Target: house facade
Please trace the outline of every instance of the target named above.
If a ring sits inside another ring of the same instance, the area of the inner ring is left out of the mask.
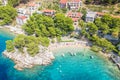
[[[26,23],[27,19],[27,17],[25,16],[18,16],[16,19],[17,24],[22,25],[25,23]]]
[[[36,10],[40,7],[41,3],[39,2],[34,3],[33,1],[33,3],[29,3],[28,6],[28,11],[29,11],[31,15],[36,11],[38,11]]]
[[[19,16],[20,15],[24,15],[26,13],[26,9],[22,8],[18,8],[17,12]]]
[[[82,1],[80,0],[60,0],[60,8],[68,8],[70,10],[78,10],[82,5]]]
[[[86,15],[86,17],[85,21],[88,22],[93,22],[97,16],[96,17],[96,12],[88,11]]]
[[[66,8],[67,6],[67,0],[60,0],[60,8]]]
[[[29,10],[22,8],[18,8],[17,12],[19,16],[26,16],[28,18],[31,14]]]
[[[81,19],[82,15],[80,12],[71,12],[71,11],[67,13],[67,16],[71,18],[72,18],[72,19],[74,23],[73,25],[77,26],[78,25],[78,21]]]

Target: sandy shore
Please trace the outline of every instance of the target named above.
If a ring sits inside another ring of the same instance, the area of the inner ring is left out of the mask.
[[[77,47],[90,49],[90,47],[86,45],[88,44],[88,43],[84,41],[76,41],[74,42],[64,42],[51,44],[48,48],[50,51],[53,51],[57,49],[63,48],[72,47],[76,48]]]
[[[86,41],[76,41],[74,42],[66,42],[56,43],[52,44],[48,47],[49,51],[54,52],[56,50],[57,50],[70,47],[84,49],[90,49],[91,47],[87,45],[90,44]],[[105,53],[104,53],[101,51],[99,51],[100,54],[107,58],[110,58],[111,56],[111,54]]]

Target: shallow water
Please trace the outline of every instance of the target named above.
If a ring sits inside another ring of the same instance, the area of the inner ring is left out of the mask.
[[[6,50],[5,49],[5,41],[8,40],[12,39],[15,37],[11,35],[4,31],[1,31],[0,29],[0,80],[120,80],[120,72],[117,67],[105,58],[97,53],[95,53],[89,50],[85,49],[75,48],[71,47],[71,48],[62,49],[54,51],[56,59],[53,62],[53,63],[47,66],[35,66],[34,68],[30,69],[26,69],[22,71],[17,71],[19,70],[14,69],[14,62],[2,55],[2,51]],[[71,56],[69,52],[76,53],[76,56]],[[92,59],[90,59],[91,54],[93,56],[95,57]],[[64,53],[66,55],[63,57],[60,55]]]

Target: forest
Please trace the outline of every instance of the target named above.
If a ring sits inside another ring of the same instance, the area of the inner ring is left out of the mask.
[[[103,4],[105,5],[108,4],[106,5],[115,4],[119,2],[120,2],[120,0],[86,0],[85,2],[88,4],[92,3],[95,4]]]
[[[81,34],[79,35],[82,35],[89,39],[89,40],[93,42],[92,50],[93,49],[97,51],[105,50],[103,51],[105,52],[109,52],[113,51],[119,53],[120,55],[120,53],[117,46],[118,44],[119,46],[120,42],[114,41],[116,42],[107,39],[103,36],[108,35],[109,35],[113,37],[115,39],[120,39],[120,25],[119,27],[120,23],[120,18],[114,18],[109,15],[105,15],[101,18],[96,18],[94,22],[92,23],[84,23],[84,21],[81,21],[79,24],[82,28]]]

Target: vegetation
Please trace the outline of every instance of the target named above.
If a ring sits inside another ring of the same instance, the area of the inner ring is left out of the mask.
[[[0,14],[1,12],[0,17],[0,25],[3,25],[11,23],[14,18],[15,20],[16,15],[17,17],[17,12],[16,11],[13,7],[9,6],[1,6],[0,9]]]
[[[94,45],[94,46],[91,47],[91,50],[97,52],[101,51],[102,49],[102,48]]]
[[[88,4],[91,3],[104,4],[114,4],[120,2],[119,0],[86,0],[87,5]]]
[[[14,51],[14,48],[16,48],[21,52],[23,53],[24,52],[24,48],[27,48],[27,52],[31,55],[33,56],[39,52],[39,47],[38,47],[40,43],[42,46],[46,46],[46,48],[49,44],[49,39],[44,37],[38,37],[32,36],[18,35],[13,41],[11,40],[6,41],[6,48],[8,52]]]
[[[7,42],[6,40],[6,48],[8,52],[10,52],[14,51],[14,47],[13,42],[12,40],[8,40]]]
[[[43,37],[50,37],[52,38],[58,36],[64,35],[68,33],[68,32],[72,32],[74,29],[73,25],[72,25],[73,23],[71,19],[71,18],[66,17],[62,14],[56,14],[54,18],[49,17],[47,16],[36,14],[35,14],[29,19],[31,20],[28,20],[26,24],[23,26],[24,31],[25,30],[28,35],[33,35],[34,33],[36,37],[42,36]]]
[[[109,15],[105,15],[101,18],[96,18],[94,22],[92,23],[85,23],[82,21],[79,22],[79,26],[83,29],[81,31],[81,35],[82,35],[86,37],[91,41],[92,41],[93,45],[92,50],[97,51],[102,51],[100,50],[107,52],[113,51],[117,52],[119,51],[116,45],[117,43],[118,45],[117,41],[115,44],[110,40],[106,38],[104,38],[105,35],[109,35],[113,37],[113,38],[120,39],[120,25],[119,27],[120,23],[120,19],[118,18],[114,18]]]
[[[5,42],[7,43],[7,51],[11,51],[15,48],[14,47],[18,49],[19,51],[23,53],[24,52],[24,48],[27,48],[27,52],[31,55],[33,56],[39,52],[39,47],[37,46],[41,45],[45,47],[48,47],[50,42],[50,39],[49,41],[48,37],[51,38],[57,37],[60,41],[62,35],[65,35],[72,32],[74,29],[72,24],[73,24],[72,20],[70,18],[66,17],[62,14],[56,14],[54,18],[49,17],[47,16],[36,14],[34,14],[34,15],[30,17],[30,21],[29,19],[26,24],[23,27],[23,28],[26,32],[28,35],[29,36],[22,35],[18,35],[13,41],[9,41]],[[12,44],[14,45],[9,45]]]
[[[16,6],[20,4],[18,3],[26,3],[30,0],[8,0],[8,5],[15,7]]]

